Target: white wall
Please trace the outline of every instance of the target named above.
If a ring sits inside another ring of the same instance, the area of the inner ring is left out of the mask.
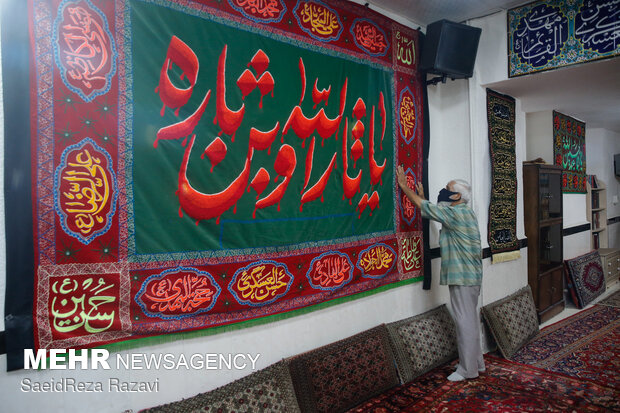
[[[611,248],[620,248],[620,223],[615,223],[615,224],[608,226],[608,246]]]
[[[620,216],[620,201],[614,202],[614,197],[620,198],[620,179],[615,176],[613,158],[614,154],[620,153],[620,133],[613,132],[605,129],[588,129],[586,124],[586,163],[587,173],[596,175],[598,179],[602,180],[605,184],[607,188],[607,214],[608,218],[612,218]],[[610,248],[620,248],[620,224],[616,223],[608,227],[608,240]]]
[[[588,223],[586,208],[586,194],[563,193],[563,228],[569,228]]]
[[[546,163],[553,163],[554,159],[553,154],[553,142],[551,137],[553,136],[552,111],[547,109],[547,111],[535,112],[526,114],[527,160],[533,160],[541,157]]]
[[[570,259],[584,254],[591,251],[591,239],[590,231],[584,231],[571,235],[563,237],[563,255],[564,259]]]
[[[471,171],[470,128],[468,104],[468,83],[464,79],[428,87],[430,134],[429,167],[429,186],[426,198],[435,203],[439,192],[450,181],[454,179],[463,179],[471,183]],[[439,230],[441,225],[431,220],[429,241],[432,248],[438,247]]]
[[[365,0],[348,0],[349,2],[364,5],[372,10],[392,19],[393,20],[408,27],[416,29],[421,28],[425,31],[425,28],[422,28],[423,25],[418,22],[414,20],[410,20],[380,7]]]

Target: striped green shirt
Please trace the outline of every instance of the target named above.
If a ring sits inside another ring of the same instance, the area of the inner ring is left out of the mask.
[[[440,222],[442,226],[439,239],[441,255],[440,285],[481,285],[482,277],[481,242],[477,219],[473,210],[465,203],[454,206],[438,206],[426,200],[421,205],[422,217]]]

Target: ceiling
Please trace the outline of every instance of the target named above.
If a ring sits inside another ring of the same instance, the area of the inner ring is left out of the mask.
[[[417,0],[371,0],[367,1],[371,8],[373,5],[394,13],[407,19],[424,27],[433,22],[441,19],[445,19],[457,22],[463,22],[469,19],[480,17],[527,3],[532,0]]]
[[[620,57],[573,66],[510,79],[486,86],[520,99],[523,109],[526,113],[548,110],[556,110],[584,121],[588,128],[604,128],[620,134]],[[437,20],[444,19],[459,22],[509,9],[530,2],[521,0],[369,0],[369,7],[376,7],[403,17],[418,25],[425,26]]]

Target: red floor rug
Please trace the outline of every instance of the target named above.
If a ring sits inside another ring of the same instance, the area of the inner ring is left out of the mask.
[[[519,350],[511,359],[516,362],[526,364],[583,379],[591,380],[609,387],[613,387],[620,390],[620,308],[616,307],[595,305],[570,317],[543,329],[539,335]]]
[[[397,387],[357,407],[349,412],[372,412],[376,413],[401,412],[595,412],[620,411],[620,391],[586,380],[582,380],[524,365],[486,355],[487,371],[475,379],[458,382],[449,382],[446,378],[454,369],[454,363],[437,368],[409,383]]]

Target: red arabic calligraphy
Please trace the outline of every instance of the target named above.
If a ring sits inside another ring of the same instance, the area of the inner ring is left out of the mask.
[[[234,136],[242,121],[245,111],[245,103],[236,111],[229,108],[226,102],[226,87],[225,72],[227,49],[227,45],[225,45],[222,52],[219,57],[217,74],[216,113],[213,123],[219,125],[221,129],[220,133],[224,133],[231,136],[234,143]]]
[[[247,185],[250,173],[251,159],[251,154],[246,158],[244,167],[237,177],[227,188],[220,192],[215,194],[209,194],[203,193],[195,189],[190,183],[187,177],[187,168],[190,154],[194,144],[195,136],[193,136],[186,148],[178,179],[178,189],[176,193],[179,199],[180,205],[179,215],[182,216],[182,210],[196,220],[196,225],[201,220],[216,218],[218,224],[221,214],[236,204],[243,194]]]
[[[388,45],[384,33],[369,21],[359,20],[355,22],[352,31],[355,36],[356,44],[371,54],[376,55],[385,54]]]
[[[332,290],[343,286],[350,282],[352,278],[352,265],[347,255],[336,252],[321,256],[313,260],[307,276],[312,286],[315,288]]]
[[[360,170],[355,178],[351,178],[348,174],[348,166],[347,143],[348,139],[347,137],[348,123],[348,119],[345,119],[345,130],[343,134],[342,147],[343,176],[343,200],[345,196],[349,199],[349,203],[351,206],[353,196],[360,191],[360,184],[362,175],[362,171]]]
[[[246,16],[255,18],[259,20],[268,22],[273,21],[278,21],[286,10],[286,7],[277,0],[232,0],[231,3],[235,8],[243,12]]]
[[[211,90],[207,91],[199,106],[186,118],[159,129],[153,144],[156,148],[159,140],[181,140],[185,149],[178,176],[178,188],[176,192],[180,204],[179,215],[186,214],[198,222],[214,218],[218,224],[222,214],[237,204],[247,189],[253,188],[257,194],[253,215],[255,219],[257,211],[275,205],[280,211],[280,204],[290,184],[297,165],[297,153],[292,146],[284,143],[284,137],[292,131],[305,147],[305,140],[312,137],[305,156],[304,183],[299,200],[301,212],[305,204],[319,199],[323,201],[323,194],[332,173],[337,167],[338,151],[332,154],[329,163],[315,182],[311,183],[316,146],[314,132],[322,138],[321,147],[325,139],[332,137],[336,139],[341,122],[345,118],[345,126],[342,150],[342,159],[345,171],[348,167],[348,120],[344,116],[348,81],[346,77],[340,90],[338,114],[333,118],[328,117],[323,106],[311,116],[306,116],[301,107],[307,83],[304,63],[300,57],[299,67],[302,86],[300,104],[293,107],[283,127],[278,120],[270,129],[262,130],[252,126],[249,131],[247,155],[240,171],[224,189],[215,193],[202,192],[192,185],[187,173],[192,151],[196,142],[195,130],[210,102]],[[199,61],[192,49],[178,37],[172,36],[160,73],[159,84],[155,90],[163,104],[162,117],[166,107],[173,109],[177,117],[180,108],[187,104],[198,79]],[[206,155],[211,163],[211,171],[225,159],[229,152],[228,147],[220,135],[228,135],[234,142],[235,135],[243,122],[246,108],[245,103],[236,109],[229,107],[226,97],[226,62],[228,46],[224,45],[217,64],[215,114],[214,123],[220,127],[219,136],[214,138],[205,148],[202,157]],[[376,162],[375,137],[375,105],[370,112],[370,127],[366,127],[360,118],[366,117],[366,104],[359,97],[352,113],[358,118],[351,132],[356,138],[351,147],[351,156],[354,161],[363,156],[365,146],[361,140],[368,130],[369,177],[371,185],[382,184],[382,175],[386,166],[386,160],[380,165]],[[274,90],[275,80],[269,71],[269,57],[259,49],[237,79],[237,85],[244,99],[256,89],[261,93],[261,106],[263,97]],[[271,175],[265,168],[260,168],[251,179],[250,175],[255,151],[268,150],[268,155],[280,131],[282,132],[281,143],[273,167],[276,174],[285,178],[266,195],[261,198],[262,194],[268,187]],[[354,196],[360,191],[361,169],[353,179],[346,174],[343,178],[343,191],[351,205]],[[319,91],[317,78],[312,92],[314,105],[327,104],[332,85]],[[170,68],[173,63],[182,70],[181,78],[186,77],[188,86],[184,88],[177,87],[170,80]],[[373,211],[379,204],[378,192],[374,191],[370,196],[366,195],[362,211],[367,205]],[[382,122],[381,142],[385,135],[386,115],[383,93],[380,93],[379,108]]]
[[[112,40],[106,32],[107,28],[100,12],[91,8],[86,1],[80,1],[65,6],[62,11],[62,21],[59,26],[57,36],[58,42],[60,65],[66,69],[66,77],[63,72],[63,79],[74,87],[81,91],[84,96],[88,100],[92,99],[97,91],[102,91],[108,87],[109,78],[113,69],[113,57]]]
[[[326,106],[328,103],[328,101],[331,90],[331,84],[328,88],[320,90],[318,88],[318,79],[317,77],[314,84],[312,96],[314,104],[313,108],[317,108],[315,107],[320,103],[324,101]]]
[[[150,312],[167,315],[185,314],[194,313],[200,309],[207,308],[212,305],[218,293],[218,289],[209,277],[203,274],[189,271],[177,271],[152,278],[147,283],[142,294],[138,297],[145,305]]]
[[[401,196],[401,205],[403,209],[403,213],[406,220],[411,221],[415,213],[415,206],[404,193]],[[407,175],[407,185],[410,189],[415,190],[415,180],[413,176]]]

